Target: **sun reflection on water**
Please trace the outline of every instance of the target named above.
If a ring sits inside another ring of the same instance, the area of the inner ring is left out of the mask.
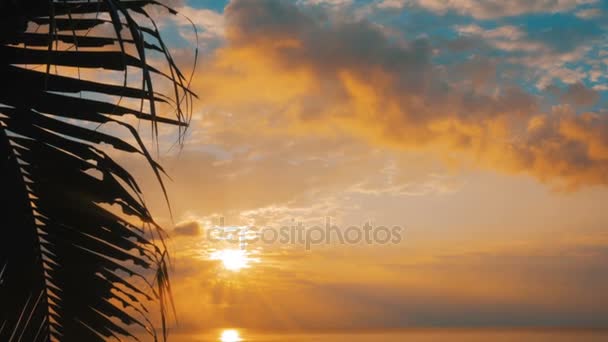
[[[223,330],[220,337],[220,341],[223,342],[237,342],[242,341],[242,340],[238,331],[234,329],[226,329],[228,330]]]

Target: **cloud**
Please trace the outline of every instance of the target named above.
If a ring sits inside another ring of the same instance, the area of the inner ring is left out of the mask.
[[[407,6],[418,6],[440,14],[444,14],[449,11],[453,11],[459,14],[464,15],[472,16],[478,19],[490,19],[534,13],[552,13],[569,11],[581,5],[588,4],[592,4],[598,2],[597,0],[516,0],[509,1],[495,0],[393,0],[385,0],[379,4],[379,7],[390,8],[395,8]]]
[[[567,89],[561,95],[561,100],[565,103],[571,104],[575,106],[592,106],[598,102],[600,96],[598,92],[592,89],[587,88],[586,86],[580,83],[569,85]]]
[[[484,38],[494,39],[498,39],[515,40],[522,38],[524,34],[521,29],[515,26],[507,25],[509,26],[502,26],[497,28],[486,30],[475,24],[468,25],[462,26],[457,27],[457,31],[460,33],[478,35]]]
[[[339,7],[351,5],[353,2],[353,0],[303,0],[304,3],[312,5],[318,5],[332,7]]]
[[[472,63],[465,69],[435,64],[432,59],[436,52],[428,40],[395,41],[390,39],[373,23],[311,12],[285,1],[233,1],[225,8],[226,42],[202,67],[194,86],[207,108],[214,108],[238,115],[250,115],[245,130],[254,134],[279,136],[334,135],[359,137],[374,145],[403,150],[431,151],[442,156],[458,154],[474,159],[481,166],[509,172],[530,174],[543,181],[566,188],[608,183],[608,176],[604,173],[608,159],[596,152],[606,145],[602,128],[594,128],[594,134],[572,135],[564,127],[586,127],[588,120],[576,115],[576,107],[560,107],[548,112],[541,112],[542,99],[514,85],[495,83],[492,77],[481,78],[483,87],[475,86],[467,78],[453,79],[464,70],[472,75],[479,71],[486,75],[498,72],[494,63]],[[517,28],[508,26],[481,33],[496,39],[509,40],[521,36]],[[591,100],[586,92],[580,92],[575,85],[566,96],[576,105]],[[597,127],[606,127],[606,116],[589,114]],[[470,26],[466,31],[476,33],[478,27]],[[530,122],[543,122],[542,130]]]
[[[187,222],[183,222],[176,225],[172,232],[172,235],[177,236],[197,236],[201,233],[201,229],[200,225],[198,221],[189,221]]]
[[[608,85],[603,84],[600,84],[593,86],[593,89],[597,91],[607,91],[608,89]]]
[[[533,41],[528,39],[527,34],[519,27],[510,25],[502,26],[492,29],[486,29],[474,24],[456,26],[456,30],[462,37],[472,37],[476,39],[482,38],[485,43],[499,50],[511,52],[529,52],[549,54],[551,50],[546,44],[540,41]]]
[[[602,15],[602,10],[598,8],[587,8],[589,9],[584,9],[580,10],[575,13],[576,16],[582,19],[591,19],[596,18]]]
[[[224,18],[222,14],[208,9],[198,9],[187,6],[183,6],[178,9],[180,16],[176,17],[180,24],[184,25],[187,27],[189,23],[184,17],[186,17],[191,20],[196,25],[199,30],[199,34],[207,35],[211,37],[222,37],[224,34]]]
[[[426,159],[398,152],[370,150],[365,144],[353,140],[316,137],[301,137],[282,140],[272,136],[264,138],[253,133],[247,134],[248,123],[240,120],[221,121],[209,118],[207,123],[212,120],[220,126],[212,130],[213,138],[222,142],[221,148],[227,149],[226,156],[219,158],[208,151],[188,147],[179,155],[163,160],[164,167],[175,181],[167,183],[174,216],[188,224],[192,221],[218,223],[218,215],[224,217],[227,224],[277,225],[286,220],[323,219],[328,216],[343,217],[357,208],[348,198],[358,194],[372,196],[383,194],[393,196],[411,196],[432,193],[445,193],[454,188],[454,180],[441,174],[446,171]],[[127,166],[137,171],[142,187],[150,191],[159,190],[154,178],[143,173],[148,171],[145,167],[127,160]],[[149,205],[154,213],[164,213],[165,206],[160,193],[153,195],[149,193],[146,197],[151,199]],[[187,147],[197,143],[190,140]],[[244,131],[233,131],[229,128],[240,129]],[[248,148],[243,148],[249,139]]]
[[[603,44],[603,29],[595,22],[587,22],[567,16],[559,16],[559,22],[568,22],[568,24],[558,24],[553,21],[535,20],[534,25],[526,24],[496,26],[498,23],[484,23],[484,27],[471,23],[449,27],[457,33],[458,37],[442,44],[448,49],[437,49],[444,60],[459,60],[458,54],[468,53],[472,57],[492,58],[497,65],[503,78],[509,78],[516,82],[522,82],[535,86],[540,90],[555,82],[570,84],[585,82],[596,83],[602,75],[597,47]]]

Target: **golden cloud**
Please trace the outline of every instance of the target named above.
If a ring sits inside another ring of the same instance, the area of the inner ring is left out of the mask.
[[[575,108],[564,105],[544,114],[540,109],[543,100],[517,87],[496,84],[489,80],[485,87],[450,80],[451,69],[432,63],[433,47],[424,39],[401,43],[390,41],[379,28],[368,22],[343,20],[308,12],[288,2],[268,1],[232,1],[225,10],[226,41],[201,68],[194,85],[206,108],[218,109],[244,116],[250,137],[265,134],[281,136],[318,134],[363,137],[370,143],[397,149],[431,151],[441,156],[457,156],[471,159],[481,166],[512,173],[526,173],[557,187],[567,188],[608,183],[608,157],[607,119],[605,115],[590,113],[578,116]],[[465,68],[475,74],[494,66],[481,62],[477,71],[474,64]],[[225,132],[238,128],[225,128]]]

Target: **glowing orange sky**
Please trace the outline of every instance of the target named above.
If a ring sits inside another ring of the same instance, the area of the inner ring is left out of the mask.
[[[476,53],[461,65],[438,65],[433,58],[440,53],[432,40],[409,38],[390,25],[373,22],[388,8],[401,8],[398,2],[383,1],[384,7],[315,6],[312,2],[232,1],[222,12],[192,7],[181,8],[202,29],[203,55],[193,86],[200,98],[184,150],[163,155],[163,162],[173,181],[168,184],[174,220],[170,220],[160,196],[150,190],[149,203],[161,222],[174,227],[171,245],[175,255],[174,292],[179,313],[178,333],[195,333],[226,327],[266,330],[356,330],[430,326],[598,326],[606,323],[608,299],[602,292],[608,285],[605,266],[608,261],[608,214],[603,205],[608,199],[608,125],[599,88],[562,79],[563,87],[531,91],[512,80],[502,82],[492,75],[516,58],[483,59]],[[217,225],[221,216],[227,225],[276,227],[291,220],[320,224],[329,216],[342,227],[370,222],[381,225],[406,227],[403,241],[396,245],[321,246],[309,251],[294,245],[253,245],[261,262],[236,272],[225,272],[220,260],[209,260],[205,230]],[[452,10],[467,18],[469,26],[453,24],[461,34],[481,36],[489,46],[505,51],[539,49],[557,59],[572,60],[572,53],[552,50],[548,42],[526,40],[519,27],[483,29],[474,20],[501,17],[478,0],[461,10],[439,6],[441,2],[419,0],[416,7],[440,17]],[[506,11],[516,16],[543,10],[520,2]],[[145,189],[155,189],[153,178],[141,171]],[[529,64],[547,72],[544,57]],[[565,1],[556,12],[579,10]],[[144,166],[128,161],[134,169],[144,170]],[[350,21],[345,13],[360,16]],[[536,84],[548,82],[541,76]]]

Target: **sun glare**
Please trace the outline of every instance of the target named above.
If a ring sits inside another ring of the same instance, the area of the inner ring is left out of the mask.
[[[224,330],[221,335],[220,340],[222,342],[235,342],[242,341],[242,340],[238,331],[233,329],[228,329],[230,330]]]
[[[210,260],[217,260],[221,261],[225,269],[232,271],[239,271],[244,268],[248,268],[250,266],[250,262],[258,260],[256,259],[250,258],[245,250],[235,249],[225,249],[221,250],[215,251],[210,254]]]

